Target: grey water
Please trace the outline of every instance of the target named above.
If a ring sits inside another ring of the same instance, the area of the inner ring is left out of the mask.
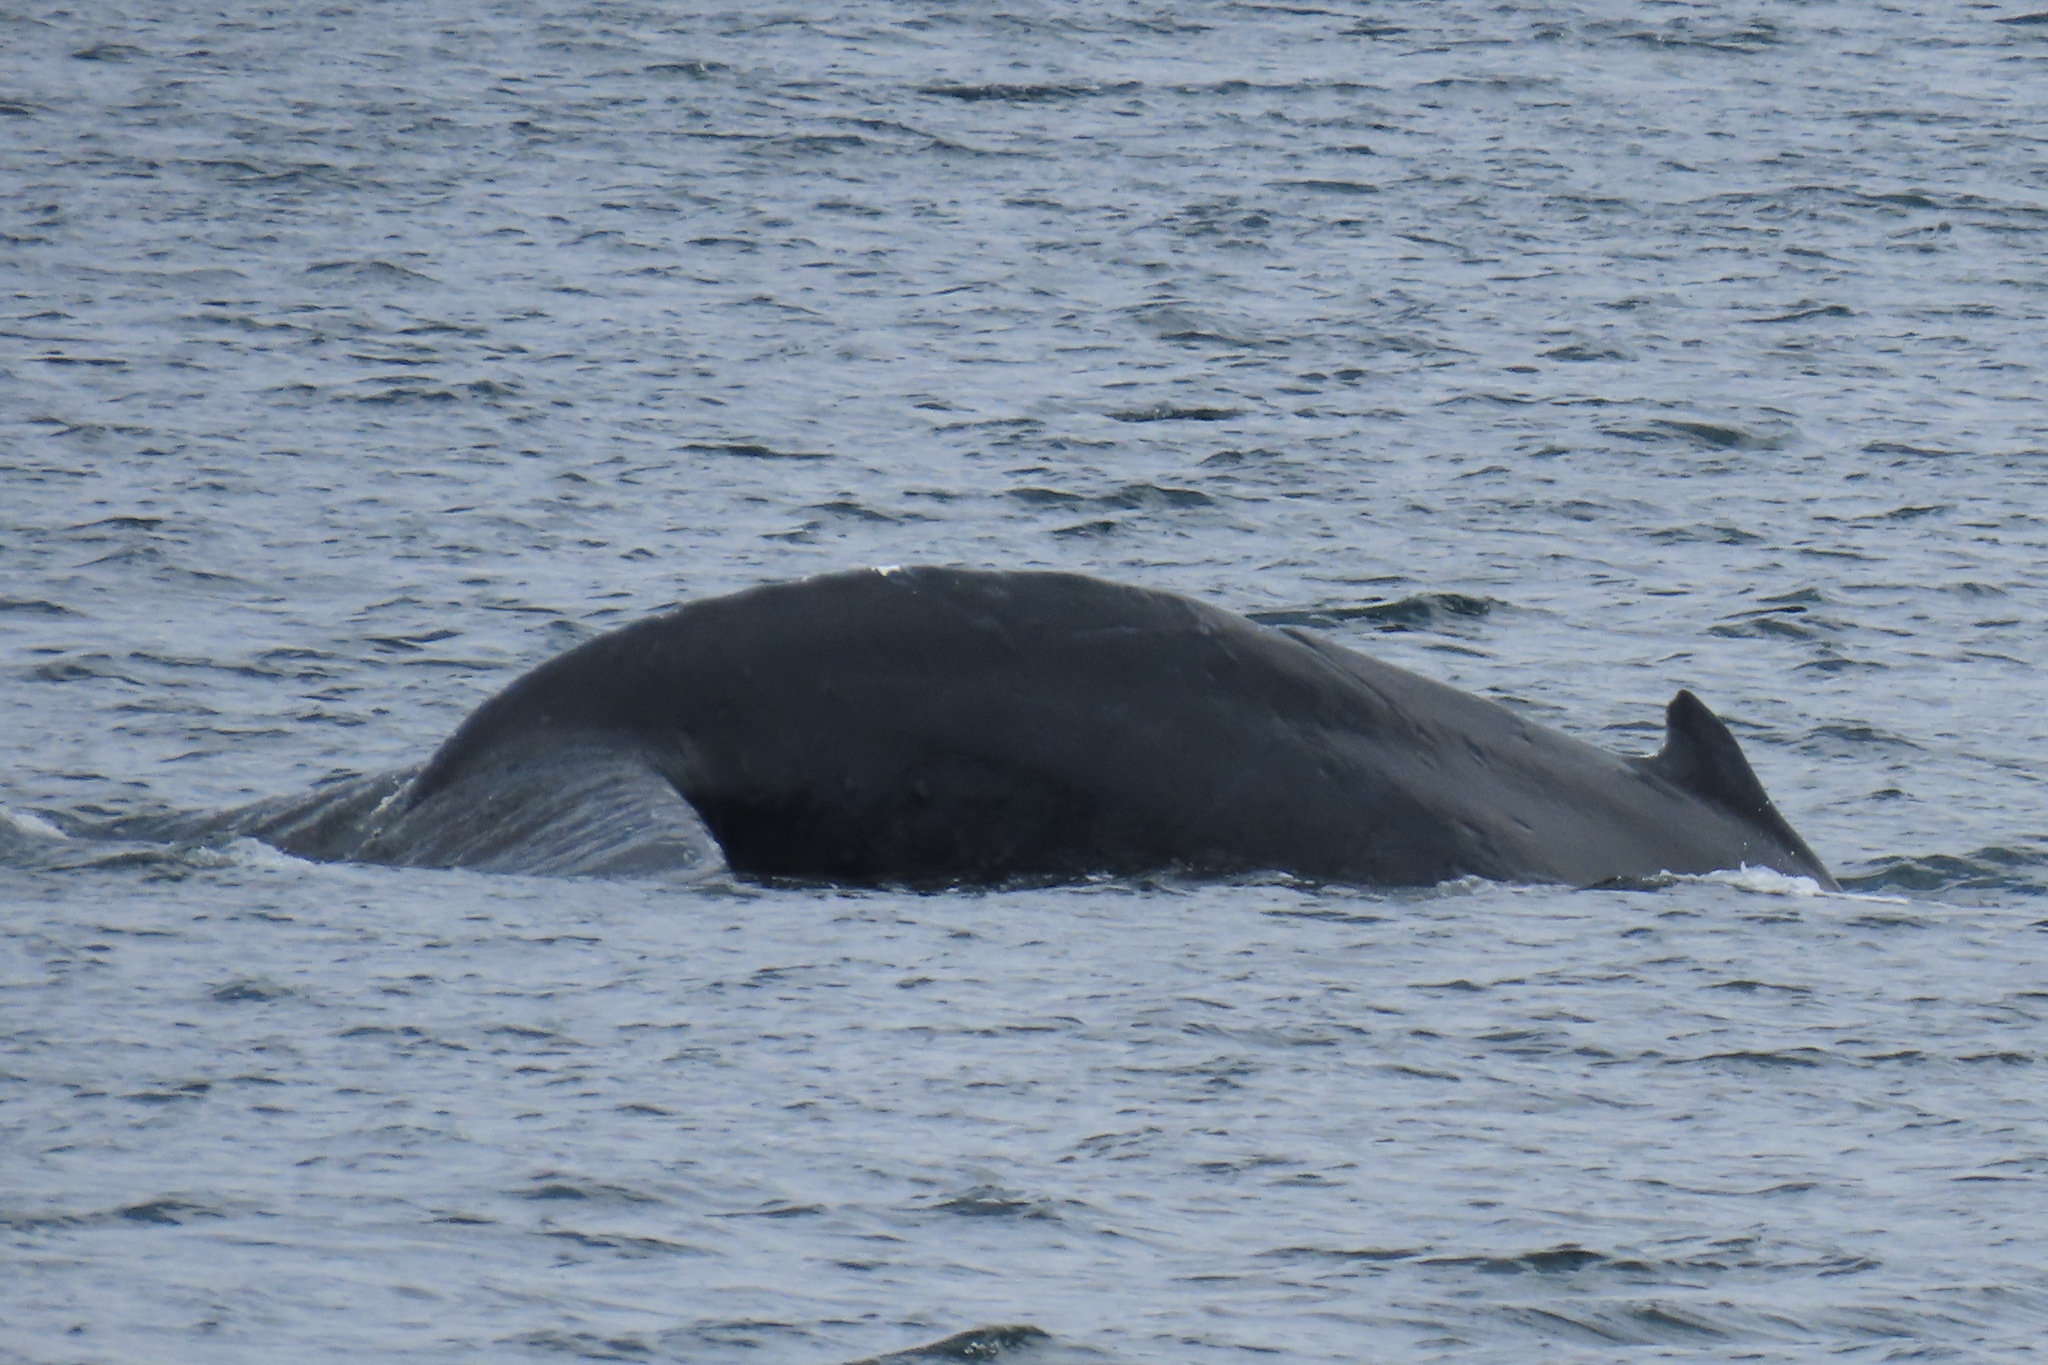
[[[1474,3],[558,4],[203,6],[171,0],[0,12],[0,1283],[0,1361],[756,1361],[1637,1361],[2016,1361],[2048,1332],[2048,192],[2048,16],[2004,4]],[[1620,751],[1647,751],[1681,685],[1728,718],[1781,809],[1845,881],[1847,896],[1741,874],[1624,893],[1464,884],[1399,894],[1289,883],[1130,883],[944,895],[309,866],[245,843],[225,849],[55,844],[48,817],[215,807],[417,762],[476,702],[563,647],[677,601],[825,570],[896,562],[1077,569],[1305,624]]]

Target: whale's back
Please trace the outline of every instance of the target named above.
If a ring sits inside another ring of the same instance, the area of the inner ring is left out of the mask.
[[[1274,870],[1349,882],[1414,886],[1462,876],[1589,883],[1754,863],[1826,879],[1825,871],[1772,809],[1728,801],[1732,771],[1688,772],[1677,759],[1627,760],[1549,729],[1500,706],[1302,633],[1276,630],[1186,598],[1068,574],[919,569],[834,575],[698,602],[599,638],[542,665],[478,709],[428,763],[407,798],[418,806],[513,755],[581,745],[628,757],[680,793],[739,872],[844,882],[955,884],[1178,870],[1205,875]]]

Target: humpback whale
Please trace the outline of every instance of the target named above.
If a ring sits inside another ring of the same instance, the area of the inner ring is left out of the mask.
[[[121,818],[90,831],[108,837],[211,841],[250,836],[302,858],[535,873],[714,872],[847,885],[980,886],[1161,873],[1208,877],[1278,872],[1321,881],[1399,888],[1466,877],[1590,886],[1756,865],[1835,886],[1827,870],[1772,804],[1727,727],[1688,690],[1668,703],[1660,752],[1620,757],[1488,701],[1296,629],[1271,627],[1182,596],[1066,573],[917,568],[837,573],[694,602],[592,639],[532,669],[475,709],[418,769],[363,777],[221,813]]]

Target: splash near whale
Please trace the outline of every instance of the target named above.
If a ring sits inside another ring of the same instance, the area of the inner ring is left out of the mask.
[[[1063,573],[918,569],[839,573],[696,602],[595,638],[531,670],[477,708],[420,768],[352,780],[226,812],[125,818],[92,828],[95,836],[208,842],[250,836],[301,858],[528,873],[716,872],[854,885],[975,886],[1156,873],[1209,877],[1270,872],[1370,886],[1423,886],[1461,877],[1588,886],[1751,865],[1835,885],[1824,866],[1773,806],[1727,727],[1686,690],[1669,702],[1661,752],[1619,757],[1487,701],[1292,628],[1274,628],[1184,597]]]

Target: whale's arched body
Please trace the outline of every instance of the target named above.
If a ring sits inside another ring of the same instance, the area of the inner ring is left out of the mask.
[[[250,834],[303,857],[519,871],[611,873],[725,865],[743,874],[855,884],[960,885],[1173,871],[1200,876],[1272,871],[1369,886],[1425,885],[1464,876],[1585,885],[1754,865],[1833,884],[1825,868],[1772,806],[1726,727],[1687,691],[1669,703],[1664,750],[1650,758],[1622,758],[1533,722],[1506,708],[1298,631],[1271,628],[1180,596],[1070,574],[923,569],[841,573],[697,602],[601,636],[538,666],[476,709],[418,772],[386,775],[216,816],[127,821],[107,833],[194,837]]]

